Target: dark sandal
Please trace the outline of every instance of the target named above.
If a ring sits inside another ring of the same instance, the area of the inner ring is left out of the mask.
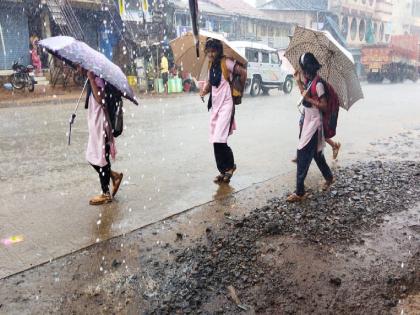
[[[222,182],[224,178],[225,174],[218,174],[220,175],[216,176],[214,180],[212,181],[217,184]]]
[[[295,193],[293,193],[287,197],[286,202],[291,203],[296,203],[301,202],[307,199],[308,195],[306,192],[303,196],[300,196]]]
[[[325,182],[322,186],[322,188],[321,186],[322,191],[328,191],[330,188],[334,183],[334,179],[330,179],[332,180],[325,181]]]
[[[224,174],[223,181],[225,183],[230,183],[230,181],[233,176],[233,175],[237,168],[236,169],[236,165],[234,165],[233,168]],[[231,172],[231,173],[228,172],[232,171]]]

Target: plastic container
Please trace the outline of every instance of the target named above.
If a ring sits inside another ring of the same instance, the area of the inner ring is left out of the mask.
[[[175,83],[176,91],[177,93],[181,93],[183,92],[183,88],[182,79],[178,77],[175,79]]]
[[[163,79],[155,79],[155,85],[154,83],[155,91],[160,94],[164,92],[164,90]]]
[[[175,79],[171,78],[169,79],[168,80],[168,93],[174,93],[178,92],[176,90],[176,84]]]

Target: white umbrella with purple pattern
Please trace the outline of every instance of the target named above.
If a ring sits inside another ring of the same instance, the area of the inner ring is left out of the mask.
[[[50,53],[74,67],[78,65],[87,70],[89,70],[106,81],[120,91],[124,97],[130,100],[135,104],[138,105],[136,98],[133,91],[128,82],[127,78],[120,68],[109,60],[106,56],[92,48],[85,43],[68,36],[58,36],[47,38],[38,42],[39,45],[44,48]]]

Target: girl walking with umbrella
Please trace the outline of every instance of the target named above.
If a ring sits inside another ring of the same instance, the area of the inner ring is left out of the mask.
[[[214,183],[229,183],[236,169],[232,149],[227,145],[228,138],[236,128],[236,125],[234,117],[235,109],[233,101],[231,87],[229,81],[233,74],[237,74],[241,76],[243,83],[246,79],[246,70],[233,60],[225,57],[223,50],[223,43],[219,40],[212,38],[207,38],[205,46],[205,53],[207,54],[210,64],[208,80],[200,94],[201,98],[210,93],[208,108],[211,112],[210,125],[210,142],[213,143],[215,159],[220,174],[214,179]]]
[[[87,71],[87,75],[89,82],[86,104],[88,111],[88,124],[89,136],[86,154],[86,158],[99,175],[100,182],[102,190],[102,194],[94,197],[90,200],[90,205],[100,205],[112,202],[112,199],[116,194],[122,181],[123,174],[112,171],[111,168],[110,155],[115,161],[116,151],[115,140],[113,136],[112,129],[105,103],[105,82],[91,71]],[[113,185],[112,195],[109,188],[111,178]]]
[[[326,110],[327,106],[327,99],[326,90],[327,88],[321,80],[316,80],[321,66],[318,61],[312,53],[304,53],[299,60],[299,64],[306,82],[300,80],[299,70],[295,74],[295,78],[301,92],[304,97],[303,103],[304,107],[304,117],[297,152],[297,177],[296,192],[287,198],[287,202],[297,202],[302,201],[305,197],[305,192],[304,183],[311,163],[314,158],[317,165],[326,181],[323,189],[327,189],[333,182],[333,175],[327,163],[322,150],[325,146],[325,140],[323,132],[323,126],[321,112]],[[311,95],[311,86],[312,82],[316,82],[316,95]]]
[[[114,138],[122,133],[122,97],[127,98],[136,105],[139,105],[125,75],[119,67],[113,63],[103,54],[95,50],[85,43],[68,36],[55,36],[40,41],[39,45],[58,58],[75,67],[81,72],[87,75],[89,81],[88,90],[85,106],[88,111],[88,124],[89,136],[86,154],[86,159],[94,168],[98,172],[102,189],[102,194],[89,200],[91,205],[99,205],[111,202],[118,190],[124,174],[111,171],[110,155],[115,160],[116,151]],[[78,103],[70,121],[69,144],[70,144],[71,127],[76,117],[76,112],[79,104]],[[109,189],[110,179],[114,185],[111,193]]]

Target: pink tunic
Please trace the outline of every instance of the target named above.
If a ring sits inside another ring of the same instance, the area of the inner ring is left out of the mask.
[[[236,131],[236,125],[235,121],[234,121],[230,130],[232,114],[234,106],[229,82],[225,80],[224,76],[222,74],[221,82],[219,87],[212,87],[212,105],[210,123],[210,143],[227,143],[228,136],[232,134],[234,129]],[[230,59],[226,59],[226,65],[230,73],[233,73],[235,62]]]
[[[299,140],[298,151],[302,149],[309,143],[316,131],[318,131],[318,152],[323,150],[325,145],[325,141],[323,133],[323,129],[322,118],[320,110],[314,106],[309,108],[304,106],[304,119],[301,136]],[[318,82],[316,89],[317,90],[318,98],[322,97],[325,93],[324,87],[322,83]]]
[[[36,72],[40,72],[42,67],[41,61],[36,48],[34,48],[31,50],[31,54],[32,64],[36,70]]]
[[[88,126],[89,136],[86,154],[86,158],[89,163],[100,167],[104,167],[108,164],[106,160],[105,152],[106,138],[109,139],[108,143],[110,147],[111,156],[114,160],[116,154],[115,143],[110,126],[106,118],[104,109],[96,100],[92,93],[89,98],[88,113]],[[104,83],[102,79],[96,78],[95,81],[99,88],[104,88]]]

